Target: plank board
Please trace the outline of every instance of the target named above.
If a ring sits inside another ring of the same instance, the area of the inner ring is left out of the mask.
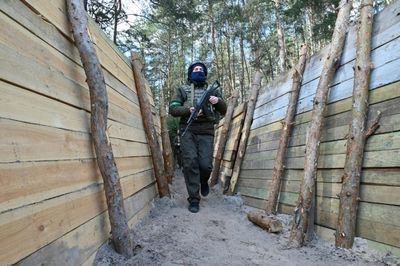
[[[365,152],[364,155],[363,167],[373,168],[377,168],[398,167],[400,164],[400,150],[389,150],[385,151],[377,151]],[[318,161],[318,169],[331,168],[344,168],[345,158],[345,154],[330,154],[328,155],[320,155]],[[259,159],[261,160],[247,160],[242,163],[242,169],[272,169],[273,167],[274,159],[266,160]],[[293,158],[288,158],[285,164],[286,168],[295,169],[304,169],[304,157],[295,157]]]
[[[119,77],[129,88],[135,88],[132,72],[126,61],[124,61],[108,43],[97,27],[94,27],[90,22],[89,27],[90,34],[93,41],[100,61],[104,68],[105,68],[116,77]],[[55,0],[50,2],[39,0],[26,0],[25,2],[45,18],[49,22],[72,40],[73,39],[69,23],[66,12],[66,5],[64,1],[60,0]]]
[[[371,75],[370,90],[372,90],[391,83],[400,79],[397,69],[400,65],[400,54],[394,54],[390,52],[400,50],[400,30],[394,25],[388,28],[382,27],[379,29],[387,31],[379,33],[387,37],[380,39],[380,45],[374,43],[375,46],[371,53],[371,59],[374,66]],[[252,129],[262,126],[283,118],[286,113],[287,105],[287,100],[280,103],[274,104],[273,102],[283,97],[288,90],[286,84],[277,83],[270,86],[266,89],[261,91],[260,95],[257,100],[255,114]],[[353,83],[353,67],[355,55],[355,50],[351,49],[345,56],[347,57],[343,63],[336,72],[330,91],[328,102],[332,103],[350,97],[351,95]],[[317,76],[308,82],[303,84],[300,91],[297,113],[301,113],[311,110],[313,100],[318,83],[319,76]],[[313,62],[312,68],[322,68],[322,59],[324,56],[317,55],[318,60],[309,60]],[[265,99],[269,97],[263,94],[271,95],[272,99],[268,99],[270,104],[266,105]],[[307,66],[304,75],[307,78],[307,71],[311,71]],[[353,47],[352,44],[347,44],[346,48]],[[393,20],[399,22],[397,17]],[[327,53],[326,49],[321,53]],[[280,80],[286,80],[282,76]]]
[[[100,61],[103,67],[109,71],[113,76],[117,77],[130,88],[135,88],[135,84],[129,62],[118,50],[115,46],[93,21],[89,17],[89,25],[88,29],[90,33],[91,38],[94,43]],[[60,0],[55,0],[50,3],[46,1],[38,0],[30,1],[32,0],[27,0],[26,3],[50,23],[51,23],[72,40],[72,36],[66,10],[66,5],[64,1]],[[154,107],[154,102],[152,97],[152,93],[149,87],[146,87],[148,93],[150,97],[149,100]]]
[[[387,85],[400,80],[400,73],[396,70],[400,68],[400,58],[399,58],[373,70],[371,74],[371,79],[370,90],[376,89],[383,86]],[[281,106],[280,108],[269,112],[268,115],[261,116],[261,115],[257,118],[255,118],[252,124],[251,129],[253,129],[275,122],[284,118],[286,114],[287,107]],[[328,102],[331,103],[350,97],[351,95],[353,84],[353,79],[350,79],[333,87],[332,87]],[[298,114],[312,110],[313,101],[315,92],[305,98],[299,99],[297,109]],[[399,40],[400,43],[400,37]]]
[[[390,245],[385,245],[385,244],[370,240],[366,239],[363,240],[367,243],[367,247],[370,249],[374,249],[386,254],[390,252],[391,253],[396,256],[400,256],[400,249]],[[317,225],[315,227],[317,235],[321,237],[323,239],[328,241],[333,242],[335,241],[334,234],[335,234],[335,230],[325,227]]]
[[[0,195],[0,261],[6,265],[19,262],[24,265],[29,265],[47,262],[57,264],[81,264],[90,259],[97,249],[110,235],[102,182],[96,165],[90,135],[90,108],[89,93],[79,54],[73,43],[65,11],[65,1],[15,1],[5,0],[0,2],[0,56],[2,60],[0,67],[0,140],[0,183],[6,192]],[[105,36],[91,20],[89,30],[103,68],[109,101],[108,126],[107,133],[113,149],[120,176],[127,214],[131,225],[149,210],[149,203],[155,196],[155,183],[149,151],[144,131],[130,63]],[[150,99],[154,106],[150,86],[146,86]]]
[[[95,254],[97,250],[110,236],[110,227],[109,223],[108,212],[106,211],[63,236],[20,261],[16,264],[23,266],[38,265],[42,264],[51,265],[80,265],[90,257],[93,253]],[[128,217],[131,217],[129,224],[131,226],[144,216],[150,209],[152,200],[155,194],[155,187],[151,186],[145,188],[124,201]]]
[[[387,205],[364,202],[360,202],[359,212],[357,224],[357,235],[371,240],[384,243],[395,246],[399,244],[400,228],[400,210],[400,206]],[[317,213],[316,216],[316,223],[323,226],[333,228],[336,226],[339,200],[335,198],[317,197],[316,204]],[[239,187],[238,190],[241,194],[253,198],[264,199],[268,196],[266,190],[251,188]],[[281,192],[280,202],[284,203],[285,205],[294,206],[297,199],[297,193]],[[265,201],[255,201],[259,204]]]
[[[400,30],[398,26],[400,19],[398,15],[400,7],[399,3],[396,2],[386,8],[380,13],[374,16],[374,20],[372,34],[372,49],[379,47],[399,36],[399,32]],[[323,59],[326,55],[329,48],[328,44],[321,52],[309,59],[311,62],[307,62],[303,80],[303,84],[313,80],[320,76],[323,64]],[[354,26],[349,28],[349,32],[347,35],[345,45],[341,59],[341,65],[345,64],[351,61],[355,58],[355,39],[357,35],[355,33],[357,29]]]
[[[53,100],[36,93],[18,88],[10,84],[0,81],[0,91],[2,96],[0,100],[0,111],[1,117],[35,124],[39,124],[47,126],[83,132],[90,132],[90,114],[86,111],[72,107],[61,102]],[[114,137],[118,138],[146,143],[146,137],[141,123],[134,126],[128,126],[122,123],[108,119],[109,126],[108,126],[110,137]]]
[[[400,187],[394,186],[378,185],[366,184],[362,183],[360,187],[360,197],[362,202],[379,203],[400,206],[400,202],[398,200],[398,195],[400,195]],[[323,197],[337,198],[337,196],[341,190],[341,183],[333,183],[317,182],[316,189],[316,195]],[[265,193],[268,195],[269,191],[272,181],[267,179],[240,179],[239,182],[240,186],[248,188],[258,189],[261,193]],[[284,192],[299,193],[301,181],[299,180],[290,180],[284,179],[282,183],[281,191]]]
[[[365,168],[362,172],[361,178],[361,182],[370,185],[379,185],[396,186],[400,186],[400,168]],[[340,183],[344,172],[343,169],[319,169],[317,172],[317,182],[334,183]],[[259,179],[272,180],[272,169],[256,169],[254,170],[242,170],[241,172],[240,179]],[[288,169],[284,171],[283,180],[299,181],[303,178],[304,174],[304,170]]]
[[[5,25],[1,33],[2,42],[7,45],[14,48],[25,56],[34,58],[40,62],[48,64],[64,73],[68,77],[80,83],[85,83],[85,77],[78,51],[73,45],[71,41],[60,35],[58,31],[48,29],[46,34],[35,28],[42,28],[44,22],[30,17],[33,15],[27,11],[25,6],[16,1],[8,6],[0,5],[4,13],[17,18],[17,22],[1,13],[0,19],[2,24]],[[121,83],[115,82],[116,78],[106,69],[102,69],[106,71],[105,79],[106,83],[112,87],[134,103],[138,103],[137,97],[133,89],[129,89]],[[24,17],[20,14],[10,13],[18,9],[19,13],[26,11],[24,14],[29,23],[25,21]],[[31,49],[24,49],[24,43],[30,43]],[[44,27],[49,27],[49,25],[44,25]]]
[[[3,152],[0,155],[0,163],[18,162],[27,161],[59,160],[76,159],[85,159],[94,158],[94,153],[91,142],[90,135],[86,133],[76,132],[30,124],[0,118],[0,126],[2,129],[0,132],[0,148]],[[150,156],[149,147],[144,143],[121,140],[110,138],[115,157]]]
[[[77,49],[72,45],[70,40],[61,35],[55,27],[49,23],[45,23],[41,17],[36,15],[32,15],[32,11],[20,1],[2,1],[0,4],[0,10],[10,17],[12,19],[23,27],[45,43],[52,47],[67,58],[73,62],[78,66],[82,66]],[[122,95],[136,104],[138,104],[137,96],[133,88],[129,88],[113,76],[105,69],[103,69],[105,76],[105,80],[108,85],[117,91]],[[51,49],[41,49],[38,51],[33,54],[50,53]],[[19,29],[19,26],[15,25],[14,26],[13,32]],[[32,49],[26,49],[25,53],[35,48],[33,46]],[[34,38],[30,41],[36,40]],[[53,60],[53,58],[48,58]]]
[[[366,239],[371,248],[386,252],[391,250],[395,254],[400,254],[400,249],[397,247],[368,239]],[[330,241],[334,241],[333,234],[334,230],[330,228],[316,224],[315,226],[317,234],[324,239]],[[266,201],[265,200],[247,196],[242,195],[245,201],[245,204],[259,209],[264,209],[266,205]],[[280,204],[279,207],[279,213],[293,214],[294,207],[290,205]],[[362,237],[365,239],[361,234],[356,236]]]
[[[385,116],[398,114],[397,107],[399,103],[400,93],[400,81],[371,92],[370,97],[370,102],[369,121],[371,121],[375,118],[377,110],[378,111],[382,112],[381,127],[377,132],[385,132],[384,128],[390,131],[394,131],[387,125],[392,125],[392,121],[385,121],[387,120]],[[351,99],[346,99],[346,100],[335,103],[328,106],[327,116],[325,120],[324,130],[339,126],[348,125],[351,118]],[[249,149],[254,149],[253,145],[259,146],[266,142],[279,140],[280,137],[281,123],[277,122],[257,129],[250,132]],[[293,143],[293,136],[290,144],[290,146],[301,145],[305,143],[305,133],[307,129],[309,121],[311,117],[311,112],[307,112],[296,116],[296,124],[291,135],[294,136],[303,134],[303,141],[298,144]]]
[[[102,179],[97,167],[97,162],[93,159],[86,159],[84,160],[50,161],[38,162],[20,162],[16,163],[0,164],[0,181],[3,192],[0,196],[0,210],[5,211],[16,208],[35,203],[77,190],[82,189],[94,184],[102,184]],[[127,158],[117,158],[116,163],[120,177],[123,179],[131,175],[152,169],[151,157],[129,157]]]
[[[107,208],[104,195],[103,186],[93,186],[41,202],[32,206],[28,206],[20,208],[4,213],[0,214],[0,261],[5,262],[7,264],[13,263],[29,254],[46,245],[103,212]],[[130,179],[125,178],[122,182],[123,195],[130,195],[155,182],[152,173],[148,171],[137,175],[132,175]]]
[[[400,81],[395,82],[379,88],[379,90],[374,90],[370,92],[369,100],[370,104],[374,104],[399,97],[400,95]],[[328,103],[327,110],[327,117],[344,112],[351,110],[351,100],[352,99],[348,98],[341,101],[329,104]],[[274,122],[259,128],[253,129],[250,134],[253,136],[259,136],[266,132],[270,132],[281,129],[281,122]],[[309,122],[311,117],[311,111],[306,113],[298,114],[295,118],[295,124],[298,125]]]
[[[395,131],[397,132],[392,132],[374,135],[369,138],[365,146],[364,150],[367,152],[371,151],[390,150],[400,149],[400,131]],[[339,140],[332,140],[328,142],[321,142],[319,149],[319,155],[340,154],[345,154],[347,147],[347,139],[341,139]],[[271,148],[270,150],[255,151],[248,154],[246,150],[245,160],[263,160],[274,159],[276,156],[277,150]],[[305,143],[301,143],[304,145],[295,146],[291,146],[287,148],[286,154],[286,158],[304,157],[306,149]]]
[[[89,91],[86,86],[81,85],[76,82],[65,77],[63,73],[49,67],[24,56],[20,54],[15,50],[0,43],[0,56],[2,59],[2,63],[0,66],[0,78],[9,82],[47,96],[48,97],[74,106],[81,109],[90,110],[89,101]],[[109,106],[109,117],[114,120],[119,121],[125,124],[133,126],[142,124],[140,113],[136,107],[117,93],[115,91],[108,89],[108,92],[115,96],[114,101],[110,101]],[[22,79],[20,72],[25,73]],[[115,103],[117,99],[123,101]]]

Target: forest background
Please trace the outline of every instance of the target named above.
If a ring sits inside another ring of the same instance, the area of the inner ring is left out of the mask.
[[[209,0],[205,1],[195,0],[182,1],[178,0],[84,0],[86,9],[89,14],[123,53],[129,57],[131,51],[140,52],[145,68],[145,75],[153,92],[156,108],[160,109],[159,100],[162,91],[166,105],[176,89],[186,82],[187,67],[194,61],[204,61],[208,69],[210,81],[219,80],[223,89],[222,93],[226,99],[236,90],[240,91],[239,102],[245,102],[249,96],[252,73],[258,68],[263,74],[264,83],[272,80],[279,74],[288,70],[297,62],[301,44],[307,44],[310,56],[330,42],[338,10],[339,0]],[[380,12],[384,7],[397,0],[374,0],[374,12]],[[360,0],[354,0],[350,22],[357,21]],[[178,121],[169,118],[169,131],[174,133]]]

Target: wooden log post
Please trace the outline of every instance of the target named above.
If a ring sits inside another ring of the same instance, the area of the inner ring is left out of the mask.
[[[307,47],[304,43],[301,47],[299,62],[297,67],[293,71],[293,80],[290,99],[285,119],[282,123],[283,123],[282,131],[277,153],[274,163],[273,170],[272,179],[272,183],[270,187],[269,192],[267,203],[266,212],[269,214],[275,214],[277,208],[278,202],[278,198],[281,185],[281,181],[284,170],[284,160],[285,154],[289,141],[289,137],[291,133],[293,126],[294,117],[296,112],[297,103],[306,61],[307,51]]]
[[[161,198],[165,196],[170,196],[170,194],[167,180],[163,172],[164,172],[163,158],[155,127],[150,103],[148,97],[142,72],[142,65],[140,61],[138,53],[131,53],[131,61],[135,83],[141,111],[144,126],[148,142],[150,147],[152,158],[154,170],[155,178],[156,179],[159,196]]]
[[[278,233],[282,231],[283,227],[282,222],[278,220],[274,217],[270,217],[267,215],[259,212],[253,211],[252,211],[247,214],[247,216],[249,220],[263,229],[271,233]]]
[[[232,118],[237,99],[239,95],[239,91],[235,90],[229,100],[228,103],[227,111],[224,117],[224,121],[220,134],[216,153],[213,164],[213,168],[210,176],[209,183],[212,188],[216,183],[217,183],[222,159],[226,144],[230,125],[232,121]]]
[[[357,50],[354,70],[355,72],[353,92],[352,121],[349,131],[347,142],[347,150],[344,171],[342,189],[339,196],[340,200],[339,208],[338,223],[335,236],[335,246],[345,248],[351,248],[353,244],[356,230],[357,213],[359,197],[360,179],[362,168],[363,156],[364,148],[367,136],[366,133],[366,125],[368,113],[368,105],[369,85],[371,69],[372,68],[370,55],[371,51],[371,41],[373,18],[373,0],[363,0],[361,4],[361,15],[360,19],[356,46]]]
[[[162,145],[163,149],[164,167],[165,175],[168,182],[168,183],[172,183],[172,180],[174,172],[174,160],[170,140],[168,129],[167,117],[167,113],[165,107],[164,95],[161,89],[160,102],[160,111],[161,129]]]
[[[327,104],[330,84],[339,65],[343,48],[348,25],[349,16],[352,5],[352,0],[341,0],[339,4],[340,9],[337,17],[330,50],[325,60],[317,88],[311,119],[307,134],[306,143],[306,149],[304,175],[301,184],[299,196],[297,205],[295,209],[294,217],[291,231],[290,240],[291,245],[298,247],[305,245],[306,234],[312,234],[314,222],[314,208],[312,208],[315,195],[315,185],[320,142],[324,120],[324,115]]]
[[[117,252],[129,258],[133,256],[133,249],[134,245],[132,241],[124,207],[124,203],[118,170],[116,166],[111,145],[106,131],[107,127],[108,99],[104,77],[99,60],[92,42],[90,39],[87,31],[88,23],[87,15],[81,0],[68,0],[67,4],[69,20],[72,26],[72,30],[76,45],[80,55],[87,78],[87,82],[89,87],[91,112],[91,132],[98,165],[103,179],[106,198],[111,229],[111,236],[114,247]]]
[[[233,168],[232,176],[230,181],[230,185],[229,189],[227,193],[229,195],[233,195],[235,190],[240,171],[241,166],[245,153],[247,145],[248,138],[250,133],[250,129],[253,119],[254,112],[257,98],[259,90],[261,86],[261,71],[256,71],[253,78],[251,95],[248,103],[247,108],[246,114],[242,130],[242,132],[238,148],[237,155]]]

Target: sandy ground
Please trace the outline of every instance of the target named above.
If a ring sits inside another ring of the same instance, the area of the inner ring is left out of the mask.
[[[336,249],[332,244],[320,239],[315,240],[306,247],[300,249],[288,248],[289,226],[291,217],[287,215],[278,215],[284,224],[284,231],[279,234],[271,234],[252,224],[246,217],[247,212],[254,209],[243,205],[242,199],[238,196],[223,196],[219,188],[212,189],[209,196],[200,201],[200,211],[195,214],[189,212],[187,208],[186,191],[182,174],[177,170],[175,179],[171,187],[172,198],[156,199],[151,211],[131,232],[136,245],[135,256],[130,259],[126,259],[113,251],[110,243],[103,245],[98,252],[94,262],[95,266],[114,265],[258,265],[370,265],[400,265],[400,258],[387,254],[378,253],[367,249],[365,241],[357,238],[353,250]]]

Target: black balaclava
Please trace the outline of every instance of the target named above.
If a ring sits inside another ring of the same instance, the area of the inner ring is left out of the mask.
[[[205,65],[201,62],[196,62],[189,66],[187,76],[187,78],[190,83],[201,84],[205,83],[207,78],[207,69]],[[203,68],[203,72],[193,72],[193,70],[195,66],[200,66]]]

